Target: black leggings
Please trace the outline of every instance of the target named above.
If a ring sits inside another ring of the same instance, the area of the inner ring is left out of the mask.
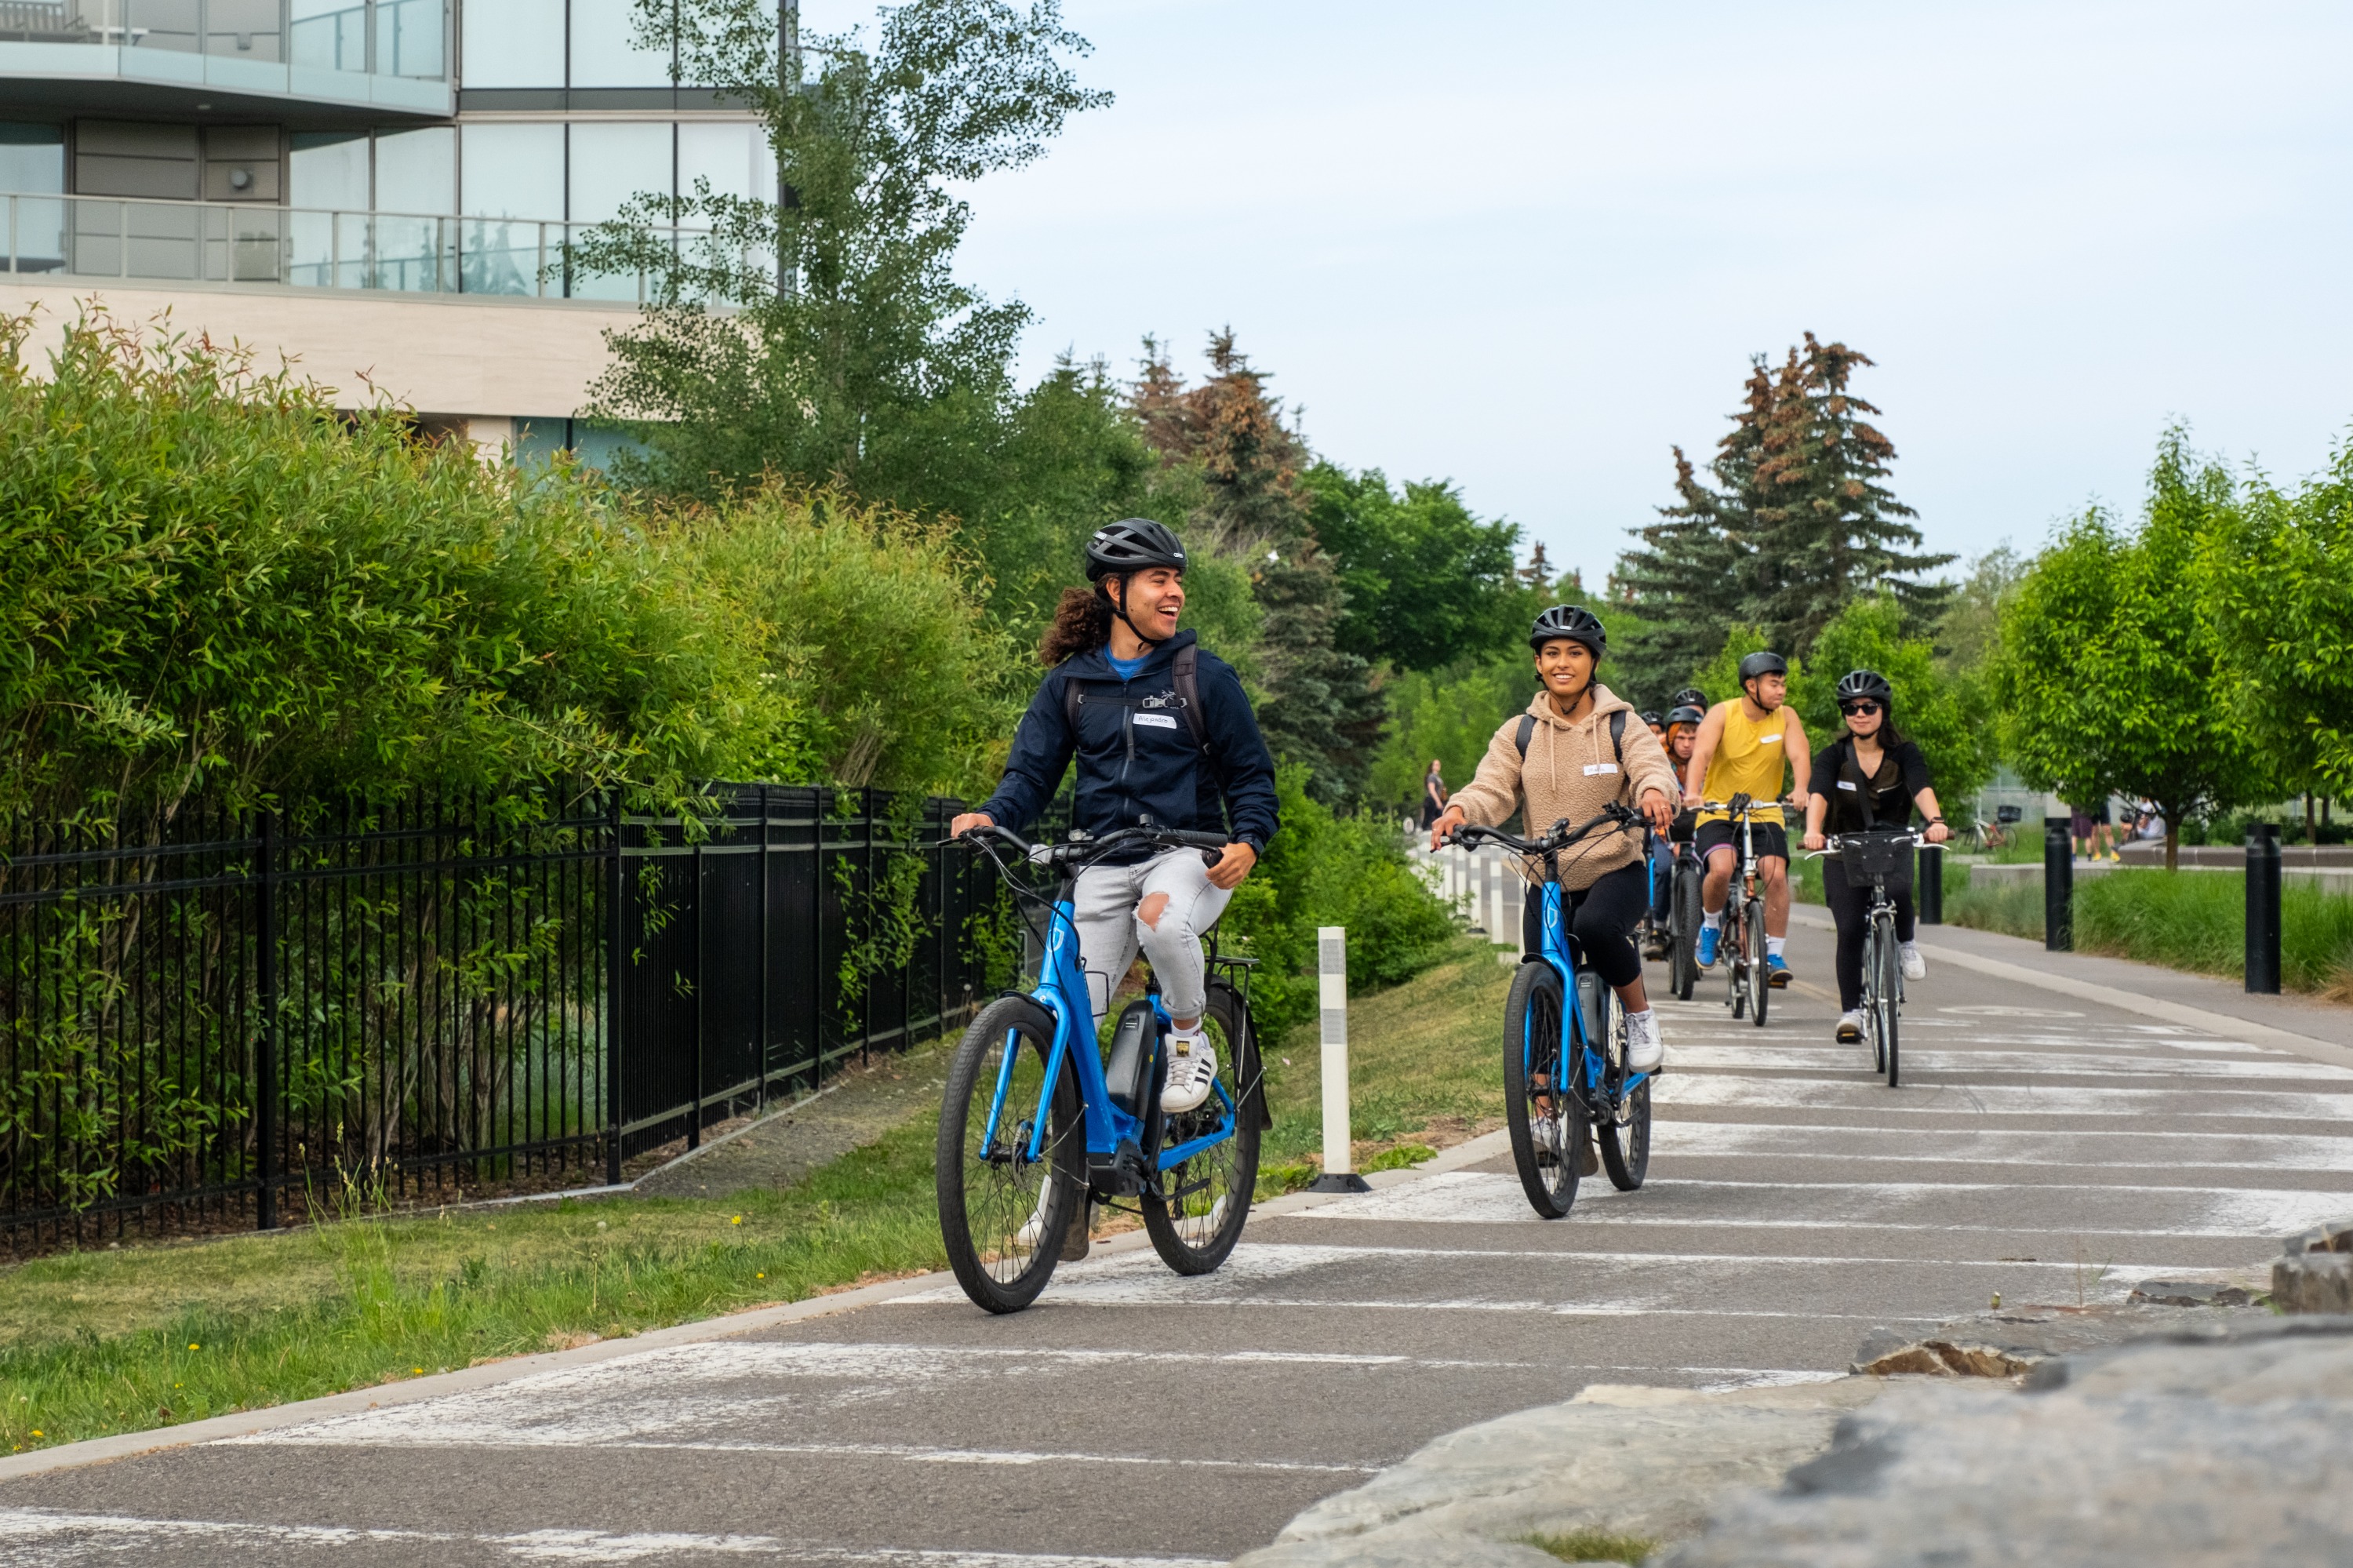
[[[1858,1011],[1862,1006],[1862,968],[1872,895],[1870,884],[1850,885],[1842,863],[1832,857],[1823,861],[1823,895],[1837,924],[1835,970],[1842,1011]],[[1892,888],[1895,929],[1899,942],[1912,941],[1915,928],[1912,891],[1909,885]]]
[[[1588,888],[1579,891],[1562,889],[1571,933],[1582,947],[1586,963],[1614,989],[1628,985],[1641,976],[1641,961],[1630,937],[1647,904],[1648,887],[1644,863],[1640,860],[1599,876]],[[1543,886],[1530,885],[1524,903],[1524,953],[1533,956],[1541,950]]]

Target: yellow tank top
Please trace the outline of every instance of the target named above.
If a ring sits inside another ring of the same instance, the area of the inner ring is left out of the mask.
[[[1735,699],[1725,704],[1723,733],[1704,779],[1703,795],[1708,800],[1729,801],[1736,793],[1746,793],[1759,803],[1751,819],[1760,822],[1783,823],[1784,814],[1778,801],[1782,792],[1786,751],[1782,745],[1788,708],[1779,707],[1759,723],[1748,718],[1744,702]],[[1700,821],[1726,820],[1728,812],[1703,812]]]

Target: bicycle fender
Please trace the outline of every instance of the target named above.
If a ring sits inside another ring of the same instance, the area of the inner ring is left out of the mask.
[[[1244,1020],[1245,1037],[1240,1045],[1241,1060],[1237,1080],[1245,1085],[1255,1083],[1259,1088],[1260,1124],[1262,1129],[1271,1129],[1274,1125],[1270,1097],[1266,1091],[1262,1064],[1254,1026],[1249,1022],[1250,1016],[1240,991],[1227,982],[1213,980],[1210,990],[1225,991],[1233,1001],[1235,1013]]]

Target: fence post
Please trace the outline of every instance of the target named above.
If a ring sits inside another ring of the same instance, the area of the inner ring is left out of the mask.
[[[2281,905],[2282,863],[2278,824],[2262,822],[2250,825],[2246,837],[2244,989],[2248,994],[2278,994],[2281,990]]]
[[[1353,1171],[1347,1048],[1345,929],[1340,927],[1323,927],[1318,929],[1323,1128],[1324,1151],[1323,1171],[1309,1190],[1326,1192],[1369,1191],[1368,1183]]]
[[[2072,888],[2073,848],[2072,818],[2065,816],[2046,816],[2044,849],[2045,950],[2061,952],[2072,950]]]
[[[1944,846],[1923,844],[1917,852],[1917,869],[1915,880],[1917,923],[1925,925],[1942,925],[1942,884],[1944,855]]]
[[[626,878],[623,853],[623,791],[617,784],[613,789],[609,811],[610,845],[607,865],[606,938],[607,972],[605,990],[605,1069],[607,1184],[617,1185],[621,1182],[622,1153],[621,1027],[624,1012],[623,1001]]]
[[[254,1103],[257,1126],[258,1179],[257,1226],[265,1231],[278,1224],[276,1188],[280,1173],[277,1145],[279,1134],[277,1042],[279,1024],[278,935],[275,902],[275,865],[278,833],[274,810],[264,807],[258,814],[257,987],[262,1023],[256,1044],[256,1079]]]
[[[767,785],[755,786],[755,808],[758,819],[759,845],[756,859],[758,883],[757,953],[757,1022],[755,1029],[758,1083],[756,1103],[765,1109],[769,1098],[769,1007],[770,1003],[769,949],[769,820]]]
[[[691,899],[691,970],[692,1000],[691,1008],[691,1109],[687,1139],[689,1151],[699,1149],[705,1084],[704,1063],[704,994],[703,865],[702,842],[699,840],[692,847],[690,859],[690,892]]]

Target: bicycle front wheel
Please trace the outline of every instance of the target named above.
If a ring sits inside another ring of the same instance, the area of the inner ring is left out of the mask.
[[[1688,868],[1679,868],[1671,894],[1670,990],[1676,1000],[1687,1001],[1693,997],[1698,973],[1695,952],[1700,911],[1701,889],[1699,874]]]
[[[1766,1021],[1770,988],[1767,964],[1767,938],[1765,925],[1766,916],[1763,899],[1749,900],[1745,912],[1746,934],[1747,952],[1746,975],[1748,1000],[1752,1023],[1761,1028]]]
[[[1874,921],[1877,993],[1875,1012],[1888,1087],[1899,1086],[1900,1071],[1898,1027],[1901,978],[1901,950],[1894,935],[1893,917],[1883,915]]]
[[[1231,1107],[1233,1135],[1159,1172],[1163,1196],[1145,1195],[1141,1202],[1144,1224],[1156,1253],[1179,1275],[1205,1275],[1222,1265],[1239,1240],[1255,1192],[1263,1112],[1263,1088],[1257,1053],[1241,998],[1222,983],[1211,988],[1202,1026],[1218,1058],[1218,1080],[1208,1097],[1193,1111],[1166,1117],[1158,1108],[1156,1095],[1147,1118],[1145,1149],[1150,1157],[1218,1133]]]
[[[1559,1092],[1579,1063],[1562,1061],[1562,991],[1557,975],[1546,962],[1523,963],[1514,977],[1507,1001],[1504,1057],[1507,1125],[1515,1164],[1527,1198],[1539,1215],[1549,1219],[1566,1217],[1574,1202],[1579,1180],[1578,1159],[1588,1135],[1579,1097]]]
[[[1064,1065],[1050,1106],[1045,1103],[1045,1071],[1054,1036],[1051,1016],[1029,997],[1006,997],[989,1004],[970,1025],[956,1048],[947,1073],[935,1144],[935,1191],[944,1242],[957,1281],[975,1304],[994,1314],[1018,1311],[1034,1301],[1053,1273],[1074,1206],[1083,1202],[1085,1135],[1074,1067]]]

